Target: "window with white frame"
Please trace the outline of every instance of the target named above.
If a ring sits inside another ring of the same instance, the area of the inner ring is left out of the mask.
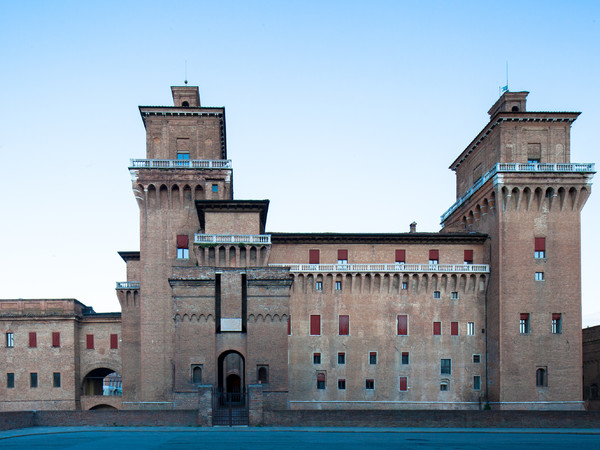
[[[467,325],[467,335],[472,336],[476,335],[475,334],[475,326],[474,322],[468,322]]]
[[[544,272],[535,272],[535,281],[544,281],[545,279],[545,277]]]
[[[436,299],[440,299],[441,297],[441,292],[439,291],[434,291],[433,294],[433,298]]]
[[[450,295],[450,299],[454,300],[458,300],[459,299],[459,295],[457,291],[452,291]]]

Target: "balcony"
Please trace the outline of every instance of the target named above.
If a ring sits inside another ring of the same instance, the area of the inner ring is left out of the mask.
[[[124,282],[117,282],[116,284],[116,288],[117,290],[126,289],[139,289],[140,287],[140,282],[138,281],[128,281]]]
[[[168,159],[131,159],[130,169],[148,168],[151,169],[168,169],[172,168],[181,169],[232,169],[232,164],[231,160],[198,160]]]
[[[291,272],[375,272],[398,273],[413,273],[417,272],[428,273],[489,273],[489,265],[476,264],[402,264],[397,264],[269,264],[270,267],[289,267]]]
[[[271,235],[242,235],[220,234],[195,234],[194,241],[195,244],[259,244],[264,245],[271,244]]]
[[[467,191],[440,217],[442,225],[446,219],[491,178],[497,173],[595,173],[595,163],[498,163],[485,174],[475,182],[473,186]]]

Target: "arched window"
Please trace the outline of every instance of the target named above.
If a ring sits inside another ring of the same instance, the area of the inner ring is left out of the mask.
[[[202,367],[197,365],[198,366],[193,366],[192,371],[192,383],[195,384],[202,384]]]
[[[260,384],[264,384],[269,382],[268,377],[268,368],[265,366],[259,366],[258,370],[257,379],[258,383]]]
[[[189,107],[189,102],[185,101],[182,102],[182,107]]]
[[[512,108],[512,112],[517,112],[519,111],[519,107],[517,106],[513,106]]]
[[[536,386],[540,387],[547,386],[547,380],[546,369],[544,368],[538,368],[536,372]]]
[[[325,373],[321,372],[317,374],[317,389],[321,390],[325,389],[326,383],[326,377]]]

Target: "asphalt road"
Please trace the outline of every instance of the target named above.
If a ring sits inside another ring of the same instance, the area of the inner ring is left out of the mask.
[[[511,447],[533,449],[600,449],[600,430],[518,430],[447,430],[359,429],[285,429],[159,429],[145,428],[141,429],[121,428],[89,429],[55,429],[29,429],[0,432],[0,449],[22,449],[31,448],[56,449],[114,450],[123,449],[263,449],[267,448],[312,450],[321,448],[332,449],[408,449],[505,449]]]

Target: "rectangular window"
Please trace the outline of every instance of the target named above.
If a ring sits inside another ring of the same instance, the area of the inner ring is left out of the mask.
[[[33,388],[37,388],[38,386],[38,374],[36,373],[30,373],[30,387]]]
[[[186,235],[177,235],[177,259],[188,259],[189,257],[189,237]]]
[[[373,365],[377,364],[377,352],[370,352],[369,355],[369,364]]]
[[[464,264],[473,264],[473,250],[464,250]]]
[[[519,330],[520,334],[528,334],[529,332],[529,314],[527,313],[521,313],[520,316]]]
[[[447,382],[444,382],[440,384],[440,391],[447,391],[449,390],[449,386]]]
[[[406,261],[406,251],[403,249],[399,249],[395,250],[395,262],[398,264],[404,264]]]
[[[481,388],[481,376],[474,376],[473,379],[473,390],[480,390]]]
[[[481,362],[481,356],[479,354],[475,354],[473,355],[472,356],[472,362],[476,364]]]
[[[177,155],[177,160],[189,160],[189,153],[187,152],[178,152]]]
[[[321,372],[317,373],[317,389],[320,390],[324,390],[326,387],[326,375],[324,372]]]
[[[87,334],[86,337],[86,349],[94,349],[94,335],[92,334]]]
[[[402,352],[401,357],[401,364],[404,365],[408,365],[409,363],[409,352]]]
[[[320,291],[324,290],[323,289],[323,282],[321,281],[316,281],[315,286],[315,290]]]
[[[451,322],[451,335],[454,336],[458,336],[459,332],[459,323],[457,322]]]
[[[441,322],[433,322],[433,335],[441,335]]]
[[[397,318],[398,323],[397,324],[397,335],[405,336],[408,335],[408,316],[406,315],[398,315]]]
[[[399,379],[399,390],[402,391],[406,391],[408,390],[407,385],[407,377],[405,376],[400,376]]]
[[[321,353],[313,353],[313,364],[321,364]]]
[[[118,334],[110,334],[110,349],[118,349]]]
[[[366,379],[365,385],[365,389],[369,390],[373,390],[374,388],[374,379]]]
[[[544,272],[535,272],[535,281],[544,281],[545,279]]]
[[[6,333],[6,345],[9,349],[10,348],[14,347],[14,333],[10,332]]]
[[[337,291],[341,291],[342,289],[342,282],[340,281],[336,281],[335,284],[335,290]]]
[[[344,352],[340,352],[339,351],[337,360],[339,365],[341,365],[345,364],[346,360],[345,354]]]
[[[339,318],[339,335],[349,335],[349,316],[347,315],[340,315]]]
[[[536,386],[541,387],[547,386],[547,368],[545,367],[541,367],[536,369]]]
[[[319,315],[311,315],[310,318],[310,335],[318,336],[321,334],[320,323],[321,316]]]
[[[320,264],[320,251],[317,249],[313,249],[309,250],[309,264]]]
[[[475,333],[474,322],[468,322],[467,325],[467,335],[472,336],[474,336]]]
[[[218,184],[212,184],[212,192],[214,193],[218,192]]]
[[[535,238],[534,247],[534,258],[537,259],[543,259],[546,257],[545,238],[541,237],[539,238]]]
[[[406,282],[402,282],[401,288],[403,289],[401,290],[407,290],[408,288],[408,283]]]
[[[562,325],[561,314],[559,313],[553,313],[552,315],[551,330],[552,334],[560,334],[562,331]]]
[[[441,359],[441,374],[444,375],[450,375],[451,373],[451,359]]]
[[[434,291],[433,294],[433,298],[436,299],[440,299],[441,297],[441,292],[439,291]]]
[[[435,265],[439,264],[439,250],[429,250],[429,264],[431,265]]]
[[[56,372],[54,372],[53,375],[53,387],[56,388],[60,388],[61,386],[61,374]]]
[[[287,323],[287,333],[289,337],[291,334],[291,316],[288,316]]]
[[[14,373],[7,373],[7,388],[14,388],[15,384],[15,378]]]
[[[459,295],[457,291],[454,291],[450,293],[450,299],[454,300],[458,300],[459,299]]]
[[[37,333],[35,332],[29,332],[29,347],[33,348],[37,347]]]
[[[348,250],[340,250],[342,249],[338,250],[338,265],[347,265],[348,263]]]
[[[60,347],[60,332],[52,332],[52,347]]]
[[[338,379],[338,390],[345,390],[346,388],[346,380],[344,379]]]

